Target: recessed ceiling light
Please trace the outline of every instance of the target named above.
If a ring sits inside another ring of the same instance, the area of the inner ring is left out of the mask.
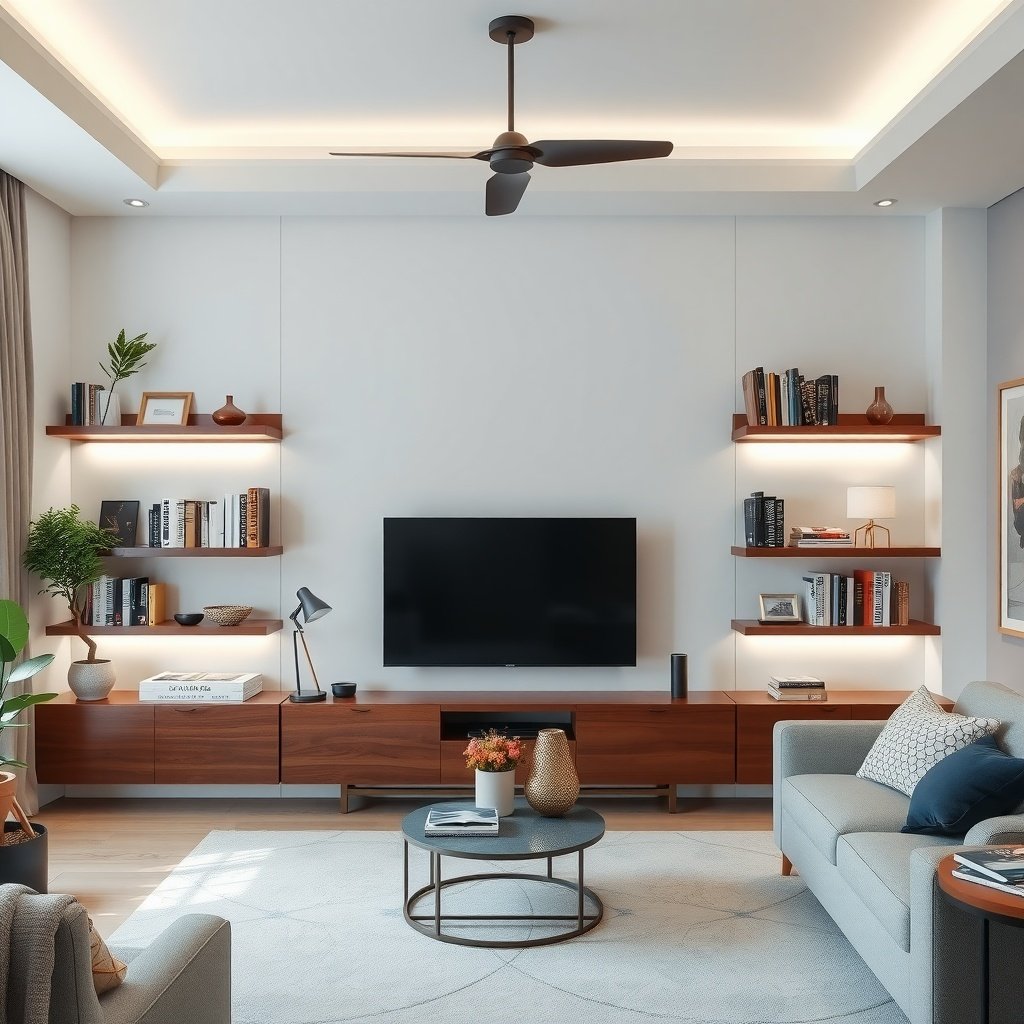
[[[127,198],[122,201],[127,205],[134,208],[141,208],[148,207],[149,203],[144,200],[136,198]]]
[[[882,208],[892,207],[898,200],[890,198],[886,198],[875,201],[873,205]]]

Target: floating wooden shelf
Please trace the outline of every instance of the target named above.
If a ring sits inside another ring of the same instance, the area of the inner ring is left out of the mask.
[[[732,554],[739,557],[754,558],[788,558],[792,559],[847,558],[855,558],[867,561],[881,559],[912,557],[929,558],[941,556],[940,547],[879,547],[871,548],[852,546],[778,547],[747,547],[734,545],[730,548]]]
[[[841,443],[864,442],[916,442],[941,435],[941,426],[926,424],[924,414],[896,414],[890,423],[881,425],[869,423],[863,414],[840,414],[838,424],[834,426],[753,426],[748,424],[745,414],[734,414],[732,436],[733,442],[822,442]]]
[[[873,627],[855,626],[812,626],[806,623],[797,623],[764,625],[757,620],[747,619],[735,619],[730,623],[733,630],[743,635],[752,636],[798,636],[804,638],[811,636],[873,636],[940,636],[940,626],[918,620],[911,620],[908,626]]]
[[[188,627],[182,626],[170,619],[155,626],[134,626],[128,627],[106,626],[89,626],[84,631],[86,635],[95,636],[254,636],[263,636],[272,634],[281,630],[284,622],[279,619],[253,619],[249,618],[236,626],[224,627],[204,622],[196,626]],[[66,636],[77,635],[78,631],[72,621],[46,626],[46,636]]]
[[[207,413],[190,415],[187,425],[136,425],[137,414],[122,414],[120,426],[73,426],[68,416],[64,425],[46,427],[46,435],[81,442],[145,442],[212,443],[279,442],[282,437],[282,414],[258,413],[249,415],[241,426],[218,426]]]
[[[248,548],[235,547],[225,548],[161,548],[142,546],[112,548],[106,557],[125,558],[171,557],[176,558],[252,558],[276,556],[283,554],[283,545],[273,545],[264,547]]]

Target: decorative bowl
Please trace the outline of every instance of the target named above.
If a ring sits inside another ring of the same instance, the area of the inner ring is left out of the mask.
[[[203,620],[204,616],[202,613],[175,613],[173,617],[178,624],[182,626],[196,626]]]
[[[253,612],[253,606],[233,605],[212,605],[204,607],[203,612],[206,617],[218,625],[223,626],[237,626]]]

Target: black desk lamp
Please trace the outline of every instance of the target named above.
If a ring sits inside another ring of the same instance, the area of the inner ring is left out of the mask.
[[[305,639],[303,627],[299,620],[300,613],[305,623],[310,623],[324,616],[331,610],[330,606],[310,592],[308,588],[302,587],[296,593],[300,603],[289,617],[293,623],[293,641],[296,683],[296,691],[289,695],[290,702],[318,702],[326,699],[326,693],[321,690]],[[312,691],[308,690],[304,693],[301,689],[298,646],[300,638],[316,689]]]

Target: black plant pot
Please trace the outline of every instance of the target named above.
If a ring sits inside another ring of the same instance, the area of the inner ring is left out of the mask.
[[[20,843],[8,846],[0,846],[0,883],[20,883],[40,893],[46,893],[48,880],[48,841],[46,828],[39,823],[32,823],[32,827],[37,836],[33,841]],[[22,831],[20,825],[16,822],[5,822],[4,832]]]

